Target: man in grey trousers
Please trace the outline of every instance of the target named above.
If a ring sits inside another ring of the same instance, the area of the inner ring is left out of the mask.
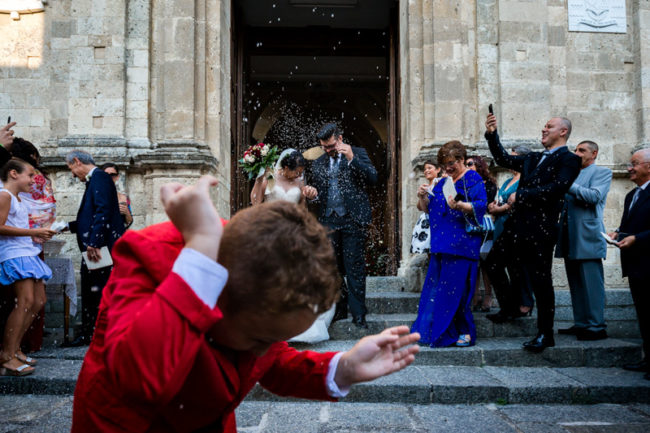
[[[601,233],[605,232],[603,220],[603,212],[612,177],[611,169],[597,166],[595,162],[598,154],[598,145],[592,141],[581,141],[574,152],[583,159],[581,172],[566,194],[564,206],[560,218],[559,237],[555,257],[563,257],[571,294],[574,319],[574,325],[567,329],[558,329],[560,334],[576,335],[578,340],[598,340],[607,338],[604,316],[605,297],[602,259],[606,257],[607,245]]]

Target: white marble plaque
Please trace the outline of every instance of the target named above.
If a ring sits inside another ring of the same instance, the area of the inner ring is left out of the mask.
[[[568,17],[569,31],[584,32],[626,33],[626,9],[625,0],[568,0]]]

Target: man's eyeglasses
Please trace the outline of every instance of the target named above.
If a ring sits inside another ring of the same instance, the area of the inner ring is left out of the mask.
[[[109,174],[112,178],[116,178],[120,175],[117,173],[106,173]]]
[[[625,165],[627,169],[631,169],[642,164],[646,164],[650,163],[650,161],[633,161],[630,163],[628,163]]]

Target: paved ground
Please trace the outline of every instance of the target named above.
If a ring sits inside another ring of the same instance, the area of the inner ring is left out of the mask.
[[[557,405],[423,405],[344,403],[310,403],[244,402],[238,410],[239,431],[243,433],[346,433],[358,432],[399,433],[413,432],[506,433],[645,433],[650,431],[650,405],[633,404],[629,405],[608,404],[571,406]],[[72,400],[70,396],[17,396],[0,396],[0,433],[57,433],[69,431],[71,422]]]

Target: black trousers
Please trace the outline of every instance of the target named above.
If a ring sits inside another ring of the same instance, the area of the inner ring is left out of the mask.
[[[82,330],[81,335],[90,338],[93,334],[103,291],[112,270],[112,266],[95,270],[89,270],[83,261],[80,268],[81,280],[82,312]]]
[[[337,311],[350,311],[353,317],[361,317],[367,315],[367,309],[365,304],[366,290],[366,273],[365,254],[366,232],[365,227],[356,223],[348,216],[341,216],[334,215],[325,218],[322,222],[330,231],[329,236],[336,254],[338,269],[341,277],[346,279],[342,281],[341,292],[341,297],[337,305]]]
[[[502,310],[506,314],[518,314],[520,305],[526,305],[527,285],[531,285],[537,303],[538,323],[538,332],[552,335],[555,309],[555,297],[551,273],[553,248],[552,244],[537,247],[533,255],[529,252],[526,254],[513,247],[512,243],[503,242],[500,237],[487,258],[487,272]],[[508,274],[504,271],[507,266]]]
[[[643,342],[644,359],[650,359],[650,318],[646,315],[648,306],[650,305],[650,292],[648,289],[648,279],[646,278],[628,276],[629,285],[636,311],[641,335]]]

